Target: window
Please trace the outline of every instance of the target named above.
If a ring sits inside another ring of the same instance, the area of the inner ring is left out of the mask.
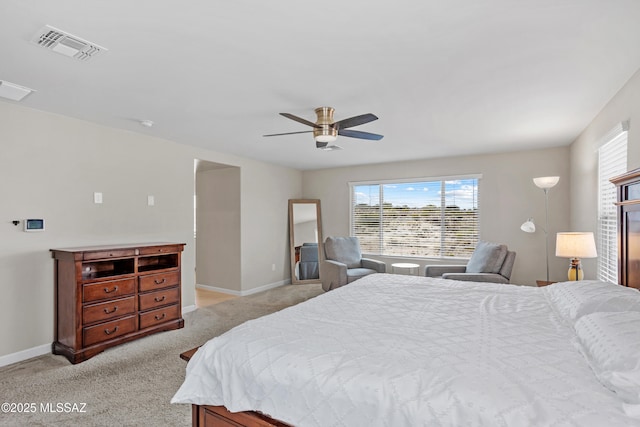
[[[481,176],[466,176],[428,179],[411,181],[389,181],[370,183],[350,183],[351,203],[351,235],[359,238],[362,251],[369,254],[396,256],[437,257],[470,257],[478,241],[478,180]]]
[[[627,171],[627,137],[628,123],[625,122],[613,129],[604,139],[604,144],[598,150],[598,228],[597,232],[598,246],[598,258],[597,279],[613,283],[618,283],[618,252],[617,229],[617,212],[615,204],[617,200],[616,187],[608,180]]]

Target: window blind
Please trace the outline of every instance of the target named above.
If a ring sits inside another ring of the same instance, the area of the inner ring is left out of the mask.
[[[598,258],[597,279],[613,283],[618,283],[618,265],[617,212],[615,204],[617,200],[616,187],[608,180],[627,171],[627,126],[622,124],[608,134],[606,142],[598,150],[598,228],[597,232],[598,246]]]
[[[412,182],[402,181],[389,181],[373,183],[350,183],[351,191],[351,235],[359,238],[362,251],[371,254],[395,256],[436,257],[470,257],[478,241],[478,177],[473,177],[416,180]]]

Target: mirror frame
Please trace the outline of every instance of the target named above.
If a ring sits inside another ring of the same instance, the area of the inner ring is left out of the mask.
[[[291,277],[291,283],[295,284],[316,283],[320,283],[320,278],[314,279],[299,280],[296,276],[295,271],[296,264],[295,255],[295,242],[294,229],[293,206],[295,204],[315,204],[316,208],[317,233],[318,235],[318,262],[320,263],[324,257],[322,248],[323,242],[322,227],[320,199],[289,199],[288,209],[289,213],[289,239],[290,255]]]

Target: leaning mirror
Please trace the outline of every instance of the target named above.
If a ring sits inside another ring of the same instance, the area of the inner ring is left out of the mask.
[[[315,282],[319,282],[319,268],[321,257],[320,249],[322,240],[321,217],[320,200],[314,199],[290,199],[289,204],[290,255],[291,261],[291,277],[294,284]]]

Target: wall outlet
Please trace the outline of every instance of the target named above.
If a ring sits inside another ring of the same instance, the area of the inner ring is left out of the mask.
[[[99,204],[103,203],[103,196],[101,192],[94,192],[94,202],[95,204]]]
[[[155,204],[155,199],[153,195],[148,195],[147,200],[148,206],[154,206]]]

